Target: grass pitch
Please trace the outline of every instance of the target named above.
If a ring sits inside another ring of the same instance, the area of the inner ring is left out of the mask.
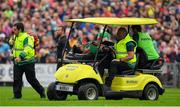
[[[13,99],[12,98],[13,94],[12,93],[12,87],[0,87],[0,106],[180,106],[180,89],[178,88],[167,88],[162,96],[159,96],[159,99],[156,101],[146,101],[137,99],[123,98],[123,100],[106,100],[102,97],[99,97],[99,100],[91,101],[79,101],[75,95],[73,96],[68,96],[67,100],[65,101],[50,101],[46,98],[47,99],[40,99],[39,95],[31,88],[23,88],[23,93],[22,91],[23,96],[22,99],[17,100]]]

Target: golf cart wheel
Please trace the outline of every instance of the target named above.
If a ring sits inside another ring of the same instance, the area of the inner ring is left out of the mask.
[[[158,86],[157,88],[157,86],[153,84],[150,84],[146,86],[144,90],[142,98],[139,99],[150,100],[157,100],[159,96]]]
[[[47,89],[47,96],[49,100],[66,100],[67,96],[67,93],[59,91],[57,91],[55,87],[56,87],[56,83],[58,82],[53,82],[50,84],[49,85]]]
[[[97,100],[98,99],[98,95],[99,95],[98,89],[96,85],[92,83],[86,83],[88,84],[84,84],[79,87],[78,92],[78,99],[81,100]]]

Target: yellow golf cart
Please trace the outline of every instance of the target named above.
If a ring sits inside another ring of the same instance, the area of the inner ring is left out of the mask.
[[[99,96],[103,96],[107,99],[112,99],[133,98],[137,98],[145,100],[157,100],[159,96],[163,94],[164,93],[164,89],[160,81],[157,77],[152,74],[155,74],[161,72],[160,70],[140,69],[133,69],[133,74],[129,75],[119,75],[115,76],[112,82],[111,89],[111,91],[107,91],[103,89],[104,81],[105,77],[101,77],[99,73],[95,68],[96,68],[96,63],[98,62],[98,58],[97,57],[99,53],[99,50],[98,50],[95,56],[93,61],[94,65],[85,64],[87,63],[82,63],[84,59],[74,61],[74,58],[72,61],[63,59],[64,57],[61,58],[62,63],[66,63],[61,67],[60,67],[54,75],[57,81],[52,83],[48,86],[47,93],[48,99],[51,100],[64,100],[66,99],[68,95],[77,95],[79,100],[97,100]],[[159,23],[154,19],[142,18],[115,18],[100,17],[96,18],[92,18],[74,19],[67,20],[67,22],[71,22],[72,24],[70,32],[67,39],[63,54],[64,55],[67,44],[71,34],[74,23],[90,23],[104,25],[103,34],[103,36],[105,31],[107,27],[108,26],[113,25],[117,26],[128,25],[128,26],[133,25],[138,25],[155,24]],[[102,39],[98,46],[98,49],[100,49],[100,46],[102,42]],[[82,62],[80,63],[74,63],[76,62]]]

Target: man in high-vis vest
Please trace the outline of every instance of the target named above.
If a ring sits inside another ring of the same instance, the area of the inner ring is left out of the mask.
[[[138,68],[150,68],[153,62],[158,60],[160,57],[156,49],[157,49],[154,44],[152,39],[148,33],[146,32],[142,32],[141,26],[139,25],[134,25],[130,28],[132,28],[133,34],[133,39],[136,41],[138,49],[139,55],[140,53],[139,59]]]
[[[135,50],[136,52],[136,44],[135,42],[128,33],[126,29],[122,27],[120,28],[119,28],[116,36],[115,37],[116,41],[117,39],[117,43],[114,44],[114,47],[116,52],[115,52],[116,54],[115,59],[113,59],[110,65],[110,68],[109,77],[106,78],[106,82],[105,83],[107,87],[110,87],[113,79],[115,75],[119,74],[120,75],[126,74],[126,70],[130,70],[134,68],[135,67],[136,59]]]
[[[23,86],[22,79],[23,73],[25,73],[27,80],[34,89],[39,93],[41,98],[45,98],[45,91],[43,87],[42,87],[38,81],[35,76],[35,55],[34,44],[34,40],[33,36],[28,35],[25,31],[24,33],[24,27],[23,23],[15,23],[13,26],[13,30],[15,37],[14,35],[14,40],[10,40],[12,41],[10,42],[13,46],[13,51],[14,71],[14,79],[13,88],[14,98],[17,99],[21,98],[22,96],[22,92],[21,94],[22,88],[22,84]]]

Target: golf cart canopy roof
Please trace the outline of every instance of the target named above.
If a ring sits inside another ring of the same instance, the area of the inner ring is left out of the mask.
[[[149,25],[156,24],[158,23],[156,19],[148,18],[134,18],[130,17],[128,18],[124,18],[108,17],[92,17],[94,18],[90,18],[74,19],[70,19],[65,21],[68,22],[80,22],[84,23],[82,22],[89,23],[99,24],[106,25],[144,25],[148,24]]]

